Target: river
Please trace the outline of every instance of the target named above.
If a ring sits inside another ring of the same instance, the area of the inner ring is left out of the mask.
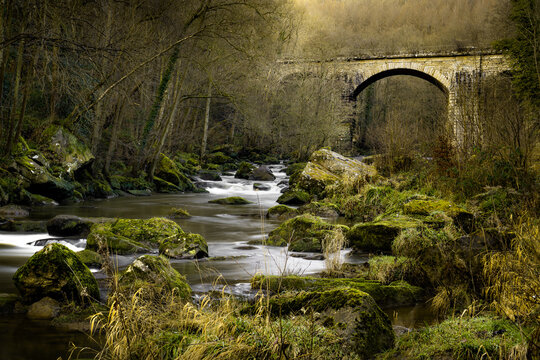
[[[284,248],[269,247],[246,244],[249,240],[260,239],[280,223],[276,220],[269,220],[264,217],[267,209],[275,205],[283,186],[281,182],[287,179],[282,165],[270,165],[277,179],[269,183],[270,191],[257,191],[253,189],[253,181],[237,179],[232,176],[223,176],[223,181],[207,181],[201,182],[209,193],[167,194],[157,194],[146,197],[122,197],[100,200],[92,200],[70,205],[31,208],[30,220],[47,220],[59,214],[68,214],[87,217],[105,217],[146,218],[158,216],[166,216],[173,207],[186,209],[193,217],[177,221],[183,230],[203,235],[208,242],[210,258],[201,261],[181,260],[171,260],[172,266],[185,276],[196,294],[211,290],[217,282],[220,289],[226,284],[228,292],[238,295],[250,296],[249,278],[258,273],[269,274],[311,274],[319,272],[325,268],[324,260],[309,260],[290,256]],[[30,321],[19,315],[2,315],[0,323],[0,359],[12,360],[25,359],[56,360],[60,355],[66,360],[68,345],[71,341],[81,345],[93,345],[83,334],[62,332],[53,328],[46,322]],[[55,239],[47,234],[7,233],[0,232],[0,293],[16,293],[11,276],[34,253],[42,248],[45,243],[43,239],[61,242],[76,251],[84,249],[86,243],[85,239]],[[425,312],[421,306],[388,312],[392,317],[397,314],[394,323],[406,326],[413,326],[423,319]],[[211,204],[207,201],[230,196],[242,196],[253,204],[237,206]],[[367,261],[367,256],[352,255],[345,250],[342,255],[346,262],[359,263]],[[114,259],[120,270],[134,260],[134,256],[118,256]],[[97,269],[91,269],[99,280],[105,276]]]

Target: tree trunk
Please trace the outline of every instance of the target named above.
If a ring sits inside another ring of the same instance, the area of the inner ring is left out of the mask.
[[[212,83],[211,79],[209,79],[208,86],[206,103],[205,114],[203,129],[203,133],[201,145],[200,158],[202,162],[202,158],[203,159],[206,152],[207,141],[208,133],[208,128],[210,116],[210,109],[212,93]]]
[[[11,109],[9,119],[9,127],[6,147],[5,151],[7,155],[11,154],[14,137],[15,123],[16,109],[17,111],[19,100],[18,102],[19,95],[22,67],[23,59],[24,41],[22,40],[19,44],[17,55],[17,63],[16,68],[15,83],[14,87],[12,108]]]
[[[108,178],[109,174],[111,161],[115,150],[118,136],[118,132],[122,123],[122,114],[125,102],[125,98],[122,98],[118,104],[115,114],[114,121],[108,148],[105,160],[104,169],[104,173]]]

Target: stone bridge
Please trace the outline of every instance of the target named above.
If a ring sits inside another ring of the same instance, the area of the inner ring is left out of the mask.
[[[472,89],[479,91],[474,84],[481,84],[478,80],[486,77],[499,74],[511,70],[510,65],[505,55],[488,51],[468,51],[458,52],[430,53],[348,58],[341,58],[322,61],[296,60],[285,60],[281,62],[280,76],[283,78],[304,72],[311,66],[315,65],[324,66],[329,76],[336,76],[344,80],[346,84],[346,96],[353,101],[366,88],[378,80],[395,75],[408,75],[424,79],[435,85],[448,96],[448,119],[453,128],[458,141],[463,137],[460,119],[464,116],[463,109],[475,109],[475,96],[471,96]]]

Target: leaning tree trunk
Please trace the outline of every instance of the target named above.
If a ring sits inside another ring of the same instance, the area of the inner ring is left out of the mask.
[[[209,80],[207,94],[205,113],[204,123],[203,128],[203,133],[201,145],[200,158],[202,162],[202,158],[203,159],[206,152],[207,140],[208,134],[208,130],[210,114],[210,109],[212,93],[212,82],[210,78]]]

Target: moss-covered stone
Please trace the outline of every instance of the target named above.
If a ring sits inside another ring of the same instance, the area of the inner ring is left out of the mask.
[[[268,167],[263,165],[257,168],[252,171],[249,177],[250,180],[263,181],[271,181],[275,180],[276,177]]]
[[[94,268],[101,268],[104,262],[104,260],[102,256],[96,252],[91,250],[86,249],[75,253],[79,258],[86,266]]]
[[[283,220],[287,220],[297,216],[300,214],[298,210],[294,208],[284,205],[276,205],[276,206],[269,208],[266,215],[267,218]]]
[[[322,252],[323,241],[327,235],[331,235],[333,231],[339,228],[343,229],[347,231],[348,227],[341,225],[335,225],[325,222],[320,218],[307,214],[296,217],[286,221],[278,227],[270,232],[267,241],[267,245],[282,246],[289,244],[289,250],[297,252]]]
[[[228,198],[224,198],[213,200],[208,201],[209,203],[225,205],[240,205],[251,204],[251,202],[241,197],[226,197]]]
[[[174,185],[180,189],[180,191],[191,191],[195,189],[194,184],[183,174],[181,172],[176,163],[169,158],[163,154],[160,154],[160,158],[156,169],[155,176],[158,178]]]
[[[318,318],[321,323],[334,329],[339,336],[345,340],[345,347],[358,355],[363,359],[368,359],[377,353],[393,347],[394,343],[394,335],[389,318],[377,305],[369,294],[353,288],[338,288],[325,290],[305,291],[298,293],[287,293],[271,298],[270,303],[272,312],[279,314],[298,313],[303,309],[307,311],[311,310],[318,313]]]
[[[352,248],[358,251],[390,251],[391,249],[392,243],[402,230],[406,229],[415,228],[421,225],[421,223],[415,219],[400,217],[394,217],[383,220],[366,223],[355,224],[346,235],[348,241]]]
[[[96,280],[86,265],[83,264],[77,255],[66,247],[58,243],[54,243],[46,246],[41,250],[32,256],[23,266],[18,269],[13,278],[15,285],[23,297],[26,302],[33,302],[47,296],[56,299],[60,301],[69,300],[81,301],[88,297],[95,299],[99,299],[99,290]]]
[[[428,216],[438,212],[443,213],[452,219],[456,225],[461,227],[466,231],[471,231],[474,219],[474,215],[470,212],[448,201],[439,199],[437,200],[411,200],[403,205],[403,210],[404,214]]]
[[[89,164],[94,160],[94,156],[88,147],[63,127],[54,127],[46,131],[53,134],[51,135],[46,153],[47,157],[51,159],[52,163],[60,165],[66,173],[72,175],[79,169]]]
[[[221,152],[217,151],[219,152],[214,152],[210,154],[206,155],[206,162],[209,163],[216,164],[220,165],[228,163],[233,163],[234,161],[235,160]]]
[[[180,208],[171,208],[171,209],[168,214],[168,217],[172,219],[186,219],[191,217],[191,215],[186,209]]]
[[[110,177],[110,184],[113,189],[120,190],[131,193],[131,191],[135,190],[144,191],[153,189],[153,185],[141,177],[138,178],[116,175]]]
[[[155,187],[156,185],[157,192],[164,193],[175,193],[182,192],[181,188],[174,184],[158,177],[154,176],[153,180]]]
[[[84,236],[88,235],[93,224],[100,223],[111,222],[115,219],[107,218],[83,218],[72,215],[58,215],[48,221],[47,222],[47,230],[50,235],[55,236]]]
[[[105,249],[114,254],[118,254],[122,255],[146,252],[151,249],[149,246],[136,241],[124,236],[114,233],[111,229],[110,224],[96,224],[92,226],[87,239],[86,249],[96,251],[101,249]]]
[[[152,218],[150,219],[118,219],[113,222],[102,224],[97,224],[93,226],[87,240],[87,249],[96,250],[105,245],[114,252],[121,254],[126,254],[144,252],[152,248],[163,248],[162,252],[166,252],[168,256],[179,258],[190,258],[207,256],[208,252],[206,241],[200,235],[185,233],[178,224],[171,220],[163,218]],[[181,252],[183,249],[185,253]]]
[[[251,278],[251,283],[252,289],[264,289],[276,293],[287,291],[303,291],[326,290],[338,288],[351,288],[365,292],[372,296],[380,307],[386,308],[389,307],[408,306],[413,305],[425,299],[424,291],[419,287],[413,286],[404,281],[396,281],[386,285],[376,280],[367,280],[360,278],[323,278],[291,275],[287,276],[263,276],[259,275]]]
[[[289,190],[281,195],[277,200],[278,204],[289,205],[302,205],[308,203],[311,199],[311,195],[304,191],[300,190]]]
[[[340,182],[347,178],[360,178],[364,180],[374,178],[377,174],[375,168],[353,159],[347,158],[339,154],[326,149],[321,149],[312,154],[309,161],[298,179],[298,187],[312,194],[320,196],[324,194],[326,187]]]
[[[189,233],[185,233],[181,235],[163,240],[160,244],[159,249],[160,254],[164,255],[171,258],[180,259],[197,259],[205,257],[208,257],[208,246],[206,240],[199,234]]]
[[[181,298],[188,300],[191,294],[191,288],[187,283],[185,277],[172,268],[169,262],[165,257],[159,256],[144,255],[136,259],[131,265],[129,265],[119,278],[119,285],[123,287],[128,287],[134,290],[146,286],[163,288],[170,291],[174,289]]]
[[[222,181],[219,171],[211,170],[203,170],[199,171],[198,175],[202,180],[213,181]]]
[[[302,213],[308,213],[317,216],[327,218],[334,218],[339,217],[339,209],[337,205],[331,203],[323,202],[312,202],[301,206],[298,210]]]
[[[252,173],[255,167],[250,163],[248,162],[241,162],[239,165],[237,170],[235,174],[235,178],[248,179]]]

